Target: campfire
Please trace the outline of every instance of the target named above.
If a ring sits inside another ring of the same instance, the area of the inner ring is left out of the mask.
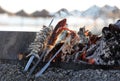
[[[29,76],[28,74],[29,78],[33,73],[40,62],[44,62],[46,63],[41,70],[36,73],[35,76],[36,77],[37,77],[41,76],[51,63],[52,62],[72,63],[81,63],[93,65],[120,65],[120,21],[118,21],[114,24],[110,24],[108,27],[104,27],[102,30],[102,35],[95,35],[90,32],[90,31],[85,29],[85,27],[81,27],[78,32],[71,30],[67,26],[67,19],[62,19],[64,20],[59,21],[57,25],[56,25],[54,29],[52,28],[51,23],[54,21],[52,20],[49,26],[44,26],[42,30],[36,34],[36,37],[29,47],[28,49],[29,53],[26,57],[29,58],[24,70],[25,72],[29,70],[27,69],[30,69]],[[32,67],[30,67],[31,65],[32,63]]]

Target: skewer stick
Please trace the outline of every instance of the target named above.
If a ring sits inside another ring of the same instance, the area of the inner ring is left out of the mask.
[[[35,56],[32,55],[29,59],[29,60],[26,65],[24,71],[25,72],[28,70],[32,62],[35,57]]]
[[[39,63],[46,53],[46,50],[45,50],[40,57],[33,67],[31,68],[29,73],[28,76],[29,78]]]
[[[42,75],[43,73],[48,67],[52,61],[59,53],[61,51],[68,41],[67,39],[69,39],[69,35],[66,39],[66,40],[59,50],[54,54],[54,55],[48,62],[39,72],[35,74],[35,78],[36,78]]]
[[[53,18],[50,23],[48,27],[50,27],[54,19],[55,18]]]
[[[36,78],[42,75],[43,73],[48,67],[52,61],[59,53],[63,48],[64,47],[64,43],[62,46],[55,54],[48,62],[39,72],[35,75]]]
[[[26,72],[29,68],[32,62],[35,57],[33,54],[28,61],[25,67],[24,72]],[[55,18],[53,18],[50,23],[48,27],[50,27],[54,19]]]

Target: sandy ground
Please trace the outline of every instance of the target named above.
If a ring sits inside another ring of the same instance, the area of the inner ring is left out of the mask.
[[[48,68],[46,72],[40,77],[35,79],[27,80],[27,73],[23,73],[23,67],[19,66],[21,65],[4,64],[0,64],[0,81],[119,81],[120,79],[120,70],[105,70],[99,69],[95,70],[91,69],[77,70],[79,71],[71,70],[66,70],[59,68]]]

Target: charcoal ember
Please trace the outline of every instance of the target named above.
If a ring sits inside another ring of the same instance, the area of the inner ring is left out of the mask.
[[[95,45],[91,45],[87,51],[87,57],[90,56],[92,55],[90,54],[93,54],[97,48],[98,47],[94,44]]]
[[[88,39],[85,35],[85,27],[81,28],[80,28],[78,32],[78,34],[80,38],[80,43],[86,44],[87,42],[88,44]]]
[[[120,20],[119,20],[114,24],[110,24],[109,27],[110,31],[115,35],[117,39],[120,39],[120,38],[117,37],[120,37]]]
[[[108,39],[112,37],[113,35],[111,31],[110,32],[110,28],[106,27],[105,26],[102,30],[102,31],[104,38]]]
[[[91,55],[87,57],[87,59],[94,58],[96,64],[107,65],[120,65],[120,20],[118,21],[114,24],[110,24],[109,27],[104,27],[102,30],[102,34],[103,34],[101,39],[99,39],[101,40],[97,42],[96,47],[93,47],[97,49],[93,51],[95,52]],[[90,48],[87,50],[91,51],[94,50]]]
[[[119,20],[114,24],[116,25],[119,30],[120,28],[120,20]]]

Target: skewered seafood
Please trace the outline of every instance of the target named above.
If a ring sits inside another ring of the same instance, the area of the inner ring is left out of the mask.
[[[41,53],[40,57],[36,63],[32,68],[30,71],[29,76],[31,76],[31,74],[32,74],[34,70],[42,59],[44,60],[49,53],[53,48],[55,45],[58,37],[61,32],[57,33],[55,32],[61,27],[65,27],[66,25],[66,19],[64,19],[58,23],[53,31],[52,35],[50,37],[48,42],[47,43],[47,47],[46,47],[44,51],[43,49],[42,55]],[[44,56],[44,59],[43,58]]]
[[[55,28],[51,36],[49,41],[48,42],[47,52],[44,59],[46,58],[47,55],[48,57],[49,52],[54,48],[57,43],[57,41],[59,38],[61,34],[64,34],[61,32],[65,31],[67,35],[64,37],[64,40],[60,40],[63,42],[67,40],[67,42],[65,46],[63,47],[62,52],[64,53],[69,52],[67,53],[71,53],[73,46],[78,43],[80,39],[79,38],[79,37],[76,32],[75,32],[71,30],[66,27],[66,19],[64,19],[58,23]]]
[[[41,52],[46,48],[46,43],[51,34],[52,30],[52,28],[50,27],[45,26],[44,28],[43,26],[43,28],[40,32],[36,33],[36,37],[34,41],[35,42],[32,42],[28,49],[28,50],[32,52],[27,56],[33,55],[31,54],[35,54],[37,55],[34,55],[38,57]]]
[[[64,19],[58,23],[55,28],[55,29],[52,34],[50,38],[52,40],[48,41],[48,44],[47,51],[45,55],[45,60],[47,55],[48,57],[49,52],[54,48],[57,43],[56,43],[59,36],[62,32],[62,31],[66,30],[70,32],[66,38],[65,39],[64,43],[60,49],[59,49],[57,53],[53,55],[49,55],[51,56],[49,61],[48,62],[36,75],[36,77],[40,76],[45,70],[45,68],[46,70],[49,65],[51,61],[52,63],[52,61],[58,54],[58,52],[59,52],[63,49],[64,49],[65,46],[68,45],[68,42],[70,47],[76,44],[79,40],[79,38],[77,34],[73,31],[68,29],[69,28],[64,27],[66,26],[66,19]],[[70,48],[66,49],[67,50]],[[71,43],[71,46],[70,45]]]
[[[36,63],[32,68],[29,75],[31,75],[39,63],[41,61],[45,62],[44,61],[48,62],[47,65],[40,70],[40,73],[36,74],[36,78],[37,77],[42,74],[52,61],[57,62],[55,61],[67,62],[71,62],[72,59],[72,62],[85,62],[91,64],[111,65],[118,64],[120,65],[120,50],[119,52],[120,46],[120,21],[119,21],[115,24],[110,24],[109,27],[104,27],[102,31],[102,36],[93,35],[90,31],[86,30],[85,31],[85,27],[81,28],[80,29],[78,33],[74,31],[69,29],[66,25],[66,19],[62,19],[55,27],[54,30],[47,28],[49,29],[41,32],[45,32],[43,36],[43,33],[36,34],[38,35],[35,40],[38,43],[32,44],[32,49],[33,52],[36,51],[35,53],[38,53],[39,57],[38,61]],[[63,45],[62,48],[60,48],[61,46],[62,45]],[[56,54],[56,51],[60,51],[58,52]],[[34,49],[33,51],[33,47]],[[59,47],[60,49],[58,49]]]
[[[32,42],[28,49],[30,50],[30,53],[25,57],[31,56],[27,64],[26,65],[25,69],[23,70],[26,71],[27,71],[32,62],[35,57],[37,57],[39,60],[39,54],[41,54],[41,53],[46,47],[46,43],[49,38],[50,35],[52,31],[52,27],[50,27],[50,26],[53,20],[52,20],[49,26],[49,27],[43,26],[43,30],[42,30],[36,34],[36,37],[33,43]]]

